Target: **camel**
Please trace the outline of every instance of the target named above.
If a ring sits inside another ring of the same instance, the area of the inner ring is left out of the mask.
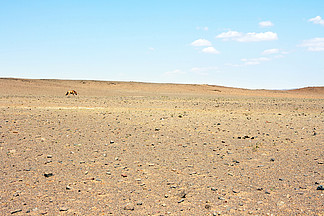
[[[69,94],[73,95],[77,95],[77,92],[74,90],[70,90],[68,91],[67,91],[66,95],[70,95]]]

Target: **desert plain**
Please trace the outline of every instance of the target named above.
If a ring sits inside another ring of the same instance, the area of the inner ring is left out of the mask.
[[[0,86],[0,215],[324,215],[324,87],[313,87],[291,90],[251,90],[208,85],[193,85],[77,80],[38,80],[1,78]],[[64,95],[73,88],[79,95]]]

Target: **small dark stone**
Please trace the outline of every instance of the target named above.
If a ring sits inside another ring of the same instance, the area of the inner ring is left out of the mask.
[[[319,185],[317,188],[317,190],[324,190],[324,189],[323,185]]]
[[[184,191],[183,191],[179,194],[180,198],[186,198],[187,193]]]
[[[205,204],[205,208],[209,210],[211,209],[211,206],[207,204],[206,206]]]
[[[276,160],[273,158],[271,158],[270,161],[273,162]]]
[[[10,214],[14,214],[22,211],[22,209],[18,209],[10,212],[12,213]]]
[[[181,200],[177,202],[180,203],[184,202],[184,199],[181,199]]]
[[[124,210],[128,210],[133,211],[135,208],[133,204],[129,203],[124,206]]]
[[[279,177],[279,181],[284,181],[284,179],[280,178]]]
[[[45,178],[46,177],[50,177],[54,175],[53,173],[44,173]]]
[[[68,208],[66,207],[62,207],[58,210],[61,211],[68,211]]]

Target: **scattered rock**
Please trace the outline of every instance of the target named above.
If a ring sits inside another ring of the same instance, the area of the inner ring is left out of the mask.
[[[54,175],[53,173],[44,173],[45,178],[46,177],[50,177]]]
[[[187,193],[185,191],[181,191],[179,194],[180,198],[186,198]]]
[[[65,207],[62,207],[58,210],[61,211],[68,211],[69,208]]]
[[[317,188],[317,190],[324,190],[324,189],[323,185],[319,185]]]
[[[177,202],[180,203],[181,203],[185,201],[186,200],[182,199]]]
[[[22,211],[22,209],[17,209],[13,211],[11,211],[11,214],[14,214]]]
[[[133,204],[129,203],[125,205],[123,209],[125,210],[129,210],[132,211],[136,208],[135,207]]]
[[[234,192],[232,193],[239,193],[240,191],[236,189],[231,190]]]

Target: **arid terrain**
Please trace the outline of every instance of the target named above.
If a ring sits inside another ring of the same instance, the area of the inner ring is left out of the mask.
[[[324,215],[324,87],[314,87],[285,91],[252,90],[206,85],[155,84],[151,83],[86,81],[7,79],[3,78],[0,83],[0,215]],[[65,95],[66,91],[75,89],[79,95]]]

